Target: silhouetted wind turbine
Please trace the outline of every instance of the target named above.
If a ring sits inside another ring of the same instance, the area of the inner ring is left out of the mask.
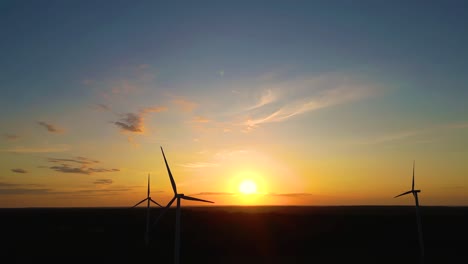
[[[147,193],[147,197],[136,204],[131,208],[133,208],[146,201],[147,201],[147,219],[146,224],[145,243],[147,247],[149,245],[149,241],[150,223],[150,202],[152,202],[160,207],[164,207],[158,203],[151,198],[150,195],[150,174],[148,174],[148,180]]]
[[[425,262],[424,261],[424,246],[422,230],[420,213],[419,210],[419,206],[418,193],[422,191],[420,190],[415,190],[414,188],[414,184],[415,186],[414,179],[415,163],[413,160],[413,170],[412,185],[412,189],[409,191],[403,193],[394,197],[395,198],[412,193],[415,199],[416,209],[417,222],[419,238],[420,249],[421,257],[421,263]]]
[[[180,204],[180,200],[183,199],[187,200],[205,202],[210,203],[214,203],[214,202],[193,197],[187,196],[183,194],[178,193],[177,190],[176,184],[168,164],[162,146],[161,148],[162,154],[164,158],[165,163],[174,193],[174,196],[166,206],[160,214],[152,226],[156,225],[159,220],[170,207],[177,198],[176,218],[175,233],[175,243],[174,260],[175,264],[179,264],[180,258]]]

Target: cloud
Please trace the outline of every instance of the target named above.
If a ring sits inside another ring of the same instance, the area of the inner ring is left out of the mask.
[[[150,113],[154,113],[161,112],[167,110],[167,108],[165,107],[148,107],[150,108],[145,108],[135,114],[136,113],[129,113],[123,114],[119,121],[114,122],[114,124],[120,128],[122,132],[140,133],[144,133],[145,128],[144,125],[144,118],[146,114]]]
[[[213,167],[217,167],[220,165],[216,163],[198,162],[194,162],[196,163],[191,163],[181,164],[178,166],[189,168],[202,168]]]
[[[244,124],[251,128],[264,123],[281,122],[301,114],[311,111],[340,104],[360,98],[365,96],[362,91],[338,88],[337,89],[325,91],[317,96],[302,99],[291,102],[284,105],[277,110],[267,115],[254,118],[249,118]]]
[[[196,123],[207,123],[211,121],[211,120],[200,116],[196,116],[192,118],[191,122]]]
[[[290,119],[296,116],[320,109],[342,104],[369,97],[377,92],[377,86],[372,83],[348,76],[337,74],[325,74],[317,77],[300,77],[293,79],[283,81],[277,80],[270,80],[266,83],[261,84],[260,87],[264,92],[254,105],[245,107],[239,114],[244,116],[238,116],[237,119],[246,120],[239,123],[246,127],[246,131],[260,125],[267,123],[282,122]]]
[[[36,122],[41,126],[42,126],[47,129],[47,131],[52,133],[59,134],[63,133],[64,131],[64,130],[60,128],[55,125],[41,121],[38,121],[40,122]]]
[[[247,108],[247,110],[251,110],[262,107],[263,106],[271,103],[275,101],[275,99],[276,101],[278,96],[276,94],[275,95],[271,89],[267,89],[262,95],[259,100],[256,104],[252,106]]]
[[[4,134],[4,136],[3,134],[4,138],[10,141],[12,141],[16,140],[20,138],[18,135],[12,134]]]
[[[144,128],[143,127],[143,119],[141,115],[139,115],[131,113],[127,113],[120,119],[121,120],[113,123],[122,129],[120,130],[138,133],[142,133]]]
[[[52,158],[48,158],[48,161],[54,163],[69,162],[81,164],[94,164],[99,163],[99,161],[90,159],[83,157],[78,156],[76,159],[66,159]]]
[[[167,107],[161,106],[157,106],[159,107],[148,107],[141,110],[140,113],[144,114],[149,113],[155,113],[165,111],[167,110]]]
[[[93,168],[88,168],[84,166],[80,167],[72,167],[66,164],[62,164],[58,166],[54,166],[48,167],[51,169],[58,172],[67,173],[84,174],[89,175],[94,173],[107,172],[114,172],[121,171],[118,169],[113,169]]]
[[[46,188],[42,185],[34,184],[21,184],[0,182],[0,195],[52,195],[73,195],[82,197],[93,196],[93,197],[97,196],[116,195],[120,193],[125,193],[132,190],[132,188],[121,188],[89,189],[84,189],[65,191],[57,191],[53,189]]]
[[[416,129],[398,132],[392,134],[388,134],[371,138],[368,137],[365,139],[352,142],[352,144],[367,145],[378,144],[407,139],[408,138],[414,137],[425,134],[429,134],[435,132],[460,129],[464,129],[468,128],[468,122],[454,122],[456,123],[441,124],[423,128],[421,129]]]
[[[109,185],[113,183],[113,180],[111,179],[98,179],[92,183],[95,183],[93,184],[102,185]]]
[[[16,173],[20,173],[25,174],[23,173],[27,173],[29,172],[25,170],[20,168],[14,168],[16,169],[11,169],[11,171]]]
[[[99,111],[109,111],[111,110],[109,106],[102,104],[96,104],[95,109]]]
[[[37,188],[42,186],[34,184],[19,184],[0,182],[0,195],[15,195],[36,194],[48,194],[54,191],[52,189],[44,188]]]
[[[71,192],[69,194],[81,196],[101,196],[112,195],[116,195],[116,193],[123,193],[133,190],[130,188],[108,188],[104,189],[84,189]]]
[[[99,161],[86,158],[82,157],[78,157],[75,159],[68,159],[48,158],[47,161],[51,163],[59,163],[59,165],[51,166],[47,168],[58,172],[67,173],[84,174],[89,175],[95,173],[112,172],[116,172],[121,170],[116,169],[94,168],[89,166],[99,163]],[[72,166],[77,163],[80,166]]]
[[[182,111],[187,112],[191,112],[198,106],[197,103],[181,98],[177,98],[172,100],[172,103],[178,106]]]
[[[24,147],[20,146],[8,149],[4,149],[0,151],[4,152],[19,153],[44,153],[65,152],[71,150],[70,146],[66,145],[56,145],[56,146],[36,147]]]
[[[112,85],[111,92],[112,94],[116,94],[127,95],[134,92],[138,90],[137,86],[131,82],[127,80],[120,80],[113,87]]]

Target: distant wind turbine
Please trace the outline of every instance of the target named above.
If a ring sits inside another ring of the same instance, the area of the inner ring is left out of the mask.
[[[414,187],[415,183],[414,181],[415,163],[413,160],[413,171],[412,184],[412,188],[411,190],[398,195],[393,198],[396,198],[405,195],[409,194],[413,194],[414,198],[415,198],[416,210],[417,222],[419,238],[420,249],[421,259],[421,263],[424,263],[424,246],[422,230],[420,213],[419,209],[419,205],[418,194],[422,190],[415,190]]]
[[[174,260],[175,264],[179,264],[180,258],[180,209],[181,211],[180,204],[180,200],[183,199],[187,200],[204,202],[209,203],[214,203],[214,202],[193,197],[187,196],[183,194],[178,193],[177,190],[176,184],[168,164],[162,146],[161,148],[162,154],[164,158],[165,163],[174,193],[174,196],[166,206],[160,214],[152,226],[156,225],[159,220],[165,213],[170,207],[177,198],[176,220],[175,231],[175,243]]]
[[[164,207],[158,203],[151,198],[150,195],[150,174],[148,174],[148,180],[147,193],[147,197],[136,204],[131,208],[133,208],[146,201],[147,201],[147,219],[146,224],[145,243],[147,247],[149,245],[149,241],[150,223],[150,202],[152,202],[160,207]]]

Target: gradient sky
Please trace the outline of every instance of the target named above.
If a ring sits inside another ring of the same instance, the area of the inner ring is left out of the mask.
[[[224,204],[249,205],[275,204],[300,205],[368,205],[414,204],[412,197],[392,197],[411,188],[412,162],[416,161],[416,187],[421,189],[421,205],[468,205],[468,28],[468,1],[1,1],[0,6],[0,137],[0,207],[93,206],[130,206],[146,197],[146,176],[151,173],[152,198],[165,205],[173,194],[159,147],[163,147],[180,192]],[[239,184],[247,178],[257,183],[257,194],[245,195],[239,193]]]

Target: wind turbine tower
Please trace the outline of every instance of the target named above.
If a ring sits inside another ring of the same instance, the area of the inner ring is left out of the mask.
[[[150,174],[148,174],[148,180],[147,193],[147,197],[136,204],[131,208],[133,208],[146,201],[147,201],[147,213],[146,218],[147,216],[146,223],[145,243],[146,247],[147,246],[149,245],[149,241],[150,225],[150,202],[152,202],[160,207],[164,207],[158,203],[151,198],[150,195]]]
[[[421,219],[419,208],[419,204],[418,195],[421,191],[422,190],[416,190],[414,189],[415,181],[415,163],[413,160],[413,170],[412,185],[412,189],[409,191],[407,191],[396,196],[394,198],[409,194],[413,194],[414,198],[415,198],[416,212],[418,230],[419,240],[421,259],[421,263],[424,263],[424,246],[422,230]]]
[[[159,220],[171,206],[176,199],[177,201],[176,213],[175,236],[174,261],[175,264],[179,264],[180,260],[180,218],[181,208],[180,203],[181,199],[195,201],[210,203],[214,203],[214,202],[193,197],[187,196],[183,194],[177,192],[177,187],[168,164],[162,146],[161,148],[162,154],[164,158],[165,163],[171,183],[174,194],[174,196],[166,206],[160,214],[156,220],[153,225],[156,225]]]

